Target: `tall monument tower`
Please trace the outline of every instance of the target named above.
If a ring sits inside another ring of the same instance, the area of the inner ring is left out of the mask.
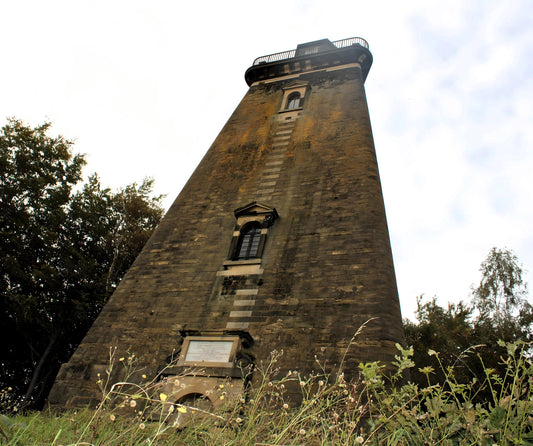
[[[134,352],[144,373],[153,379],[164,366],[167,376],[196,368],[175,400],[205,393],[221,379],[231,377],[240,384],[242,365],[265,363],[273,350],[284,351],[277,363],[282,372],[295,369],[306,375],[316,369],[315,355],[333,371],[339,366],[354,333],[365,322],[372,319],[350,347],[342,365],[346,375],[355,376],[359,361],[392,361],[396,343],[402,340],[401,315],[380,181],[364,87],[372,61],[367,42],[359,37],[332,42],[326,39],[299,45],[295,50],[259,57],[245,73],[248,91],[68,363],[63,365],[48,400],[52,405],[70,407],[84,405],[97,398],[96,376],[106,370],[110,347],[117,347],[118,355]]]

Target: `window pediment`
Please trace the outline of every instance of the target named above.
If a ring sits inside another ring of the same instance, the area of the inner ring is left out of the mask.
[[[234,214],[237,220],[237,228],[241,227],[245,224],[253,221],[260,223],[262,227],[270,227],[279,216],[279,215],[276,209],[265,204],[254,201],[246,205],[235,210]]]
[[[239,208],[234,211],[234,214],[237,219],[242,216],[263,216],[270,215],[275,218],[278,218],[279,216],[276,209],[264,204],[254,201],[244,206]]]

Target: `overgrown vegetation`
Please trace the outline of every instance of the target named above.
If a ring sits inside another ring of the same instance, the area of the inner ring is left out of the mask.
[[[360,364],[361,380],[352,383],[345,382],[342,376],[318,376],[304,377],[295,372],[275,379],[277,352],[264,370],[255,370],[259,378],[240,401],[229,402],[218,412],[206,412],[198,408],[172,403],[172,396],[158,392],[158,382],[146,383],[142,386],[119,383],[111,385],[102,376],[102,403],[97,409],[55,414],[49,412],[3,417],[0,422],[4,444],[103,445],[177,444],[198,445],[343,445],[365,444],[370,445],[421,445],[425,444],[462,445],[502,445],[533,444],[533,366],[526,353],[529,345],[521,342],[500,343],[506,354],[502,359],[504,374],[485,368],[482,382],[474,377],[464,385],[457,382],[454,367],[441,370],[446,379],[443,384],[421,386],[405,381],[406,372],[413,368],[413,350],[399,347],[393,374],[385,376],[379,363]],[[289,405],[286,389],[298,387],[303,403],[296,407]],[[174,422],[177,414],[196,414],[195,420],[179,430]],[[482,403],[475,402],[477,393],[484,391],[492,396]],[[428,367],[420,371],[428,377],[434,372]],[[131,355],[123,364],[129,368],[134,360]],[[434,356],[439,360],[439,352],[429,352]]]
[[[517,257],[511,250],[492,248],[480,268],[481,277],[478,285],[472,288],[472,298],[469,302],[461,301],[456,304],[450,304],[445,308],[438,305],[435,298],[425,302],[419,297],[416,322],[404,321],[406,344],[414,347],[413,359],[416,365],[410,377],[417,385],[433,384],[445,384],[447,367],[453,367],[454,377],[458,383],[467,384],[474,376],[479,383],[485,378],[485,369],[493,369],[503,376],[508,365],[500,359],[506,355],[506,346],[499,341],[506,343],[523,342],[530,344],[533,340],[533,306],[527,301],[527,287],[522,278],[523,270]],[[476,401],[484,401],[492,397],[486,388],[484,392],[477,392]],[[434,371],[429,375],[422,373],[428,366]],[[439,356],[429,354],[433,351],[439,352]]]

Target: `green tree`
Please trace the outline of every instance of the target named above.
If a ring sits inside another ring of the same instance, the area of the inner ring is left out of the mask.
[[[414,347],[413,359],[416,365],[411,377],[420,385],[427,385],[426,377],[416,369],[432,366],[434,371],[432,375],[432,382],[444,383],[445,375],[439,361],[446,366],[454,366],[455,372],[465,377],[471,375],[468,351],[474,339],[474,328],[472,324],[473,309],[462,301],[457,304],[448,304],[447,309],[437,304],[436,297],[424,303],[422,295],[417,300],[416,323],[406,320],[404,322],[404,328],[407,344]],[[433,350],[440,353],[438,357],[429,353]]]
[[[527,285],[522,279],[523,270],[518,258],[511,250],[492,248],[489,254],[480,267],[481,277],[479,285],[472,290],[474,308],[478,314],[475,324],[478,331],[482,331],[488,339],[495,340],[499,339],[510,342],[516,340],[531,341],[531,329],[533,309],[527,298]]]
[[[427,376],[416,371],[430,366],[434,371],[430,376],[431,383],[445,383],[444,370],[453,365],[454,377],[459,382],[467,382],[474,376],[480,381],[485,380],[485,369],[490,368],[499,373],[505,373],[506,367],[501,358],[507,357],[505,347],[499,344],[499,340],[507,342],[521,341],[532,342],[533,310],[527,299],[527,287],[522,278],[523,270],[518,259],[511,250],[492,248],[480,267],[481,277],[479,285],[472,288],[472,303],[449,304],[447,309],[438,305],[435,298],[426,303],[419,298],[415,322],[405,321],[404,325],[407,344],[413,346],[415,351],[414,360],[416,366],[412,373],[411,378],[420,385],[427,385]],[[437,356],[431,351],[438,352]]]
[[[72,143],[60,136],[48,136],[49,122],[32,129],[16,119],[10,119],[0,134],[0,331],[3,341],[0,345],[0,387],[12,387],[12,396],[19,405],[37,407],[42,403],[61,363],[67,360],[116,286],[146,242],[162,216],[161,197],[150,197],[154,181],[145,179],[140,185],[134,183],[116,192],[102,187],[97,176],[93,174],[80,190],[73,191],[82,179],[83,156],[72,154]]]

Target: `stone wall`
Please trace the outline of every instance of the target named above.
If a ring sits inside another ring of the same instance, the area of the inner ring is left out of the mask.
[[[98,397],[97,374],[105,373],[110,348],[117,347],[116,358],[134,352],[144,375],[154,376],[169,355],[179,349],[182,340],[180,330],[245,330],[256,340],[250,350],[258,364],[266,360],[272,350],[283,350],[284,354],[278,362],[282,370],[298,370],[305,374],[317,369],[315,357],[336,371],[353,335],[362,324],[372,319],[348,351],[343,367],[348,376],[354,376],[360,361],[391,361],[395,353],[394,343],[402,340],[401,318],[385,213],[361,71],[357,63],[330,71],[321,70],[253,84],[223,129],[69,362],[62,367],[49,398],[52,406],[80,406]],[[276,209],[279,216],[269,229],[260,265],[244,272],[237,266],[224,266],[236,225],[234,210],[255,201]],[[291,88],[305,88],[305,97],[301,109],[280,112],[283,96]]]

